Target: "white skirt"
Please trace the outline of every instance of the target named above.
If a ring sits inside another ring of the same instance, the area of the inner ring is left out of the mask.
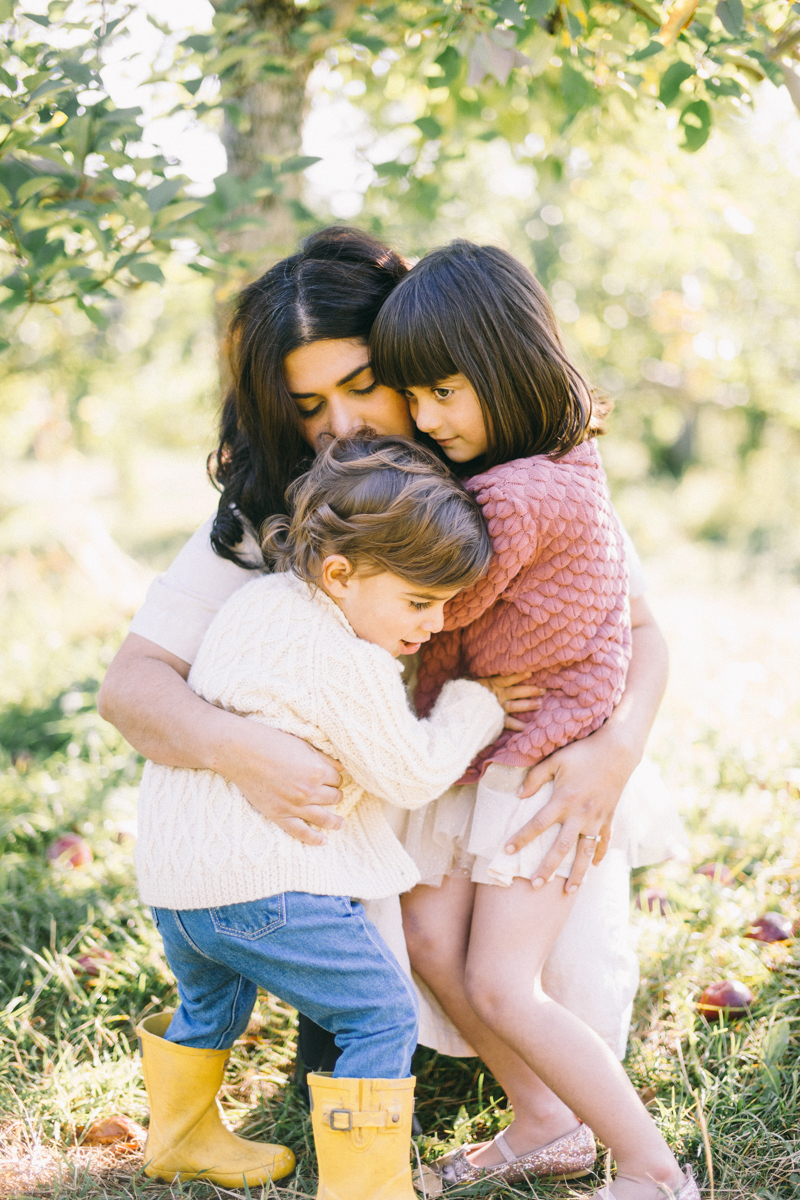
[[[521,800],[516,794],[529,769],[493,763],[488,767],[479,783],[452,788],[430,804],[409,814],[401,840],[420,871],[422,884],[440,886],[444,877],[456,873],[468,875],[474,882],[509,886],[514,877],[530,878],[554,843],[561,829],[555,824],[512,856],[505,852],[506,843],[551,799],[553,784],[548,782],[532,796]],[[629,869],[687,856],[688,840],[674,804],[655,764],[644,759],[632,774],[624,790],[614,816],[609,850],[622,850]],[[568,878],[576,854],[574,846],[553,874]]]
[[[676,810],[654,764],[646,760],[633,773],[623,793],[614,818],[609,849],[601,864],[589,868],[569,917],[544,966],[541,982],[546,993],[593,1028],[620,1060],[625,1056],[633,1000],[639,981],[638,962],[629,933],[630,869],[688,855],[688,840]],[[515,876],[530,878],[559,833],[556,825],[513,856],[505,853],[506,841],[546,803],[552,793],[552,783],[524,801],[514,795],[527,770],[491,764],[479,784],[453,788],[425,808],[409,814],[386,806],[394,829],[420,869],[423,882],[438,887],[446,875],[459,872],[481,883],[508,886]],[[476,1053],[462,1038],[425,984],[412,974],[420,1000],[420,1043],[448,1055],[464,1056]],[[364,904],[368,913],[404,968],[410,972],[398,897]],[[555,873],[566,878],[575,853]]]

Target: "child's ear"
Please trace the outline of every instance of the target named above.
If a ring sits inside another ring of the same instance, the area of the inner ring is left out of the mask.
[[[349,560],[344,555],[334,554],[326,557],[323,561],[319,582],[326,592],[333,598],[343,598],[346,594],[353,575],[353,569]]]

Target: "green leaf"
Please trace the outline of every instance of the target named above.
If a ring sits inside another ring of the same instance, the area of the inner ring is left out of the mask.
[[[432,117],[423,117],[413,122],[420,130],[426,139],[437,139],[442,135],[443,128],[439,121]]]
[[[684,148],[693,153],[702,147],[708,139],[710,133],[712,121],[711,109],[705,100],[698,100],[689,104],[683,109],[679,121],[684,130],[685,137]]]
[[[30,95],[29,100],[33,102],[45,96],[69,89],[69,83],[63,80],[50,80],[39,85]]]
[[[448,45],[445,49],[434,61],[444,70],[444,77],[437,78],[437,84],[442,83],[448,86],[458,76],[462,63],[462,59],[457,50],[452,45]]]
[[[158,213],[153,222],[153,229],[162,230],[166,225],[176,223],[204,207],[204,201],[186,199],[169,205]]]
[[[565,103],[571,111],[576,112],[595,103],[597,99],[597,93],[595,88],[585,76],[573,68],[569,63],[565,63],[561,70],[561,90]]]
[[[106,329],[109,324],[109,319],[99,308],[86,302],[82,297],[76,297],[78,305],[93,324],[100,329]]]
[[[17,193],[17,198],[19,204],[23,203],[52,184],[61,182],[58,178],[53,176],[46,175],[42,176],[36,176],[30,179],[19,187]]]
[[[0,0],[0,21],[6,21],[12,19],[15,0]]]
[[[716,13],[727,32],[733,36],[737,36],[741,33],[744,22],[744,8],[741,0],[719,0],[716,9]]]
[[[156,213],[166,206],[174,198],[184,185],[184,177],[179,178],[166,180],[145,192],[144,198],[151,212]]]
[[[15,291],[5,298],[0,303],[0,310],[5,311],[9,311],[22,305],[28,303],[28,297],[26,292]]]
[[[13,92],[15,91],[17,82],[15,78],[2,68],[0,68],[0,81]],[[4,19],[0,14],[0,20]]]
[[[16,293],[25,293],[29,286],[29,282],[27,278],[17,273],[15,273],[0,280],[0,285]]]
[[[203,83],[203,77],[201,76],[195,79],[187,80],[182,81],[182,86],[192,95],[196,95]]]
[[[212,48],[214,41],[211,36],[202,34],[195,34],[185,38],[181,44],[196,52],[205,54]]]
[[[75,62],[68,60],[62,60],[60,63],[61,70],[66,77],[76,82],[86,86],[97,77],[88,65],[79,62]]]
[[[406,176],[409,168],[407,164],[403,164],[396,161],[388,161],[378,164],[374,164],[374,169],[379,176]]]
[[[714,77],[705,81],[706,91],[714,97],[727,96],[732,96],[741,97],[743,93],[742,86],[733,79],[723,77],[717,81]]]
[[[386,42],[381,38],[370,35],[358,30],[351,30],[346,35],[347,40],[352,44],[363,46],[373,54],[377,54],[386,47]]]
[[[682,83],[695,74],[695,68],[686,62],[680,60],[671,64],[664,73],[661,79],[659,91],[659,100],[666,106],[670,105],[677,97]]]
[[[304,170],[322,160],[320,157],[312,156],[304,156],[293,156],[283,161],[280,165],[278,174],[296,173]]]
[[[630,56],[630,61],[642,61],[664,50],[663,44],[658,41],[650,41],[646,46],[640,49]]]
[[[774,1066],[783,1056],[789,1046],[791,1031],[791,1022],[787,1019],[783,1019],[776,1022],[769,1028],[762,1041],[762,1059],[768,1066]]]
[[[535,20],[542,20],[549,16],[556,9],[558,4],[558,0],[528,0],[526,7],[527,13],[529,18]]]
[[[758,62],[766,75],[775,86],[780,86],[784,81],[783,71],[780,66],[760,51],[748,47],[747,54]]]
[[[499,16],[503,19],[511,22],[520,28],[524,28],[525,24],[525,16],[516,0],[499,0],[494,6]]]
[[[24,17],[44,27],[49,27],[50,23],[49,17],[46,15],[35,14],[27,12],[20,14]]]
[[[157,264],[146,261],[139,261],[131,264],[129,268],[131,274],[143,282],[152,282],[161,284],[165,282],[165,278],[161,269]]]
[[[7,209],[12,206],[12,197],[8,190],[0,183],[0,206]]]

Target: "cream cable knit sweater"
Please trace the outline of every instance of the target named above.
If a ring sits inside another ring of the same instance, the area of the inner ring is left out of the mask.
[[[287,574],[260,576],[232,595],[211,624],[189,676],[189,685],[207,701],[300,737],[341,762],[345,769],[339,811],[347,817],[341,831],[329,832],[326,846],[311,847],[299,842],[254,810],[236,786],[213,772],[146,764],[139,796],[139,836],[135,858],[142,902],[174,909],[206,908],[250,901],[288,890],[376,899],[407,890],[420,880],[418,871],[388,825],[381,801],[414,810],[442,794],[463,772],[477,752],[500,735],[504,714],[493,694],[475,682],[461,679],[447,682],[430,716],[420,721],[411,712],[401,678],[401,665],[379,646],[357,638],[342,612],[326,594]]]

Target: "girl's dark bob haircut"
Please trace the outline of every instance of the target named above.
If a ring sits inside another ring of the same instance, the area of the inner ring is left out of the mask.
[[[377,380],[400,391],[416,386],[429,388],[458,373],[466,377],[478,397],[484,417],[490,446],[480,461],[481,468],[532,455],[560,456],[603,429],[590,386],[568,357],[548,295],[533,275],[511,255],[498,248],[458,240],[425,256],[394,289],[379,312],[370,340],[370,357]]]
[[[477,503],[433,452],[401,436],[380,436],[368,429],[346,437],[330,440],[306,473],[291,485],[287,494],[289,516],[275,516],[263,525],[264,556],[276,570],[291,571],[312,585],[320,576],[324,559],[333,553],[347,557],[354,571],[365,574],[393,573],[419,589],[451,590],[469,586],[484,574],[492,555],[491,540]]]

